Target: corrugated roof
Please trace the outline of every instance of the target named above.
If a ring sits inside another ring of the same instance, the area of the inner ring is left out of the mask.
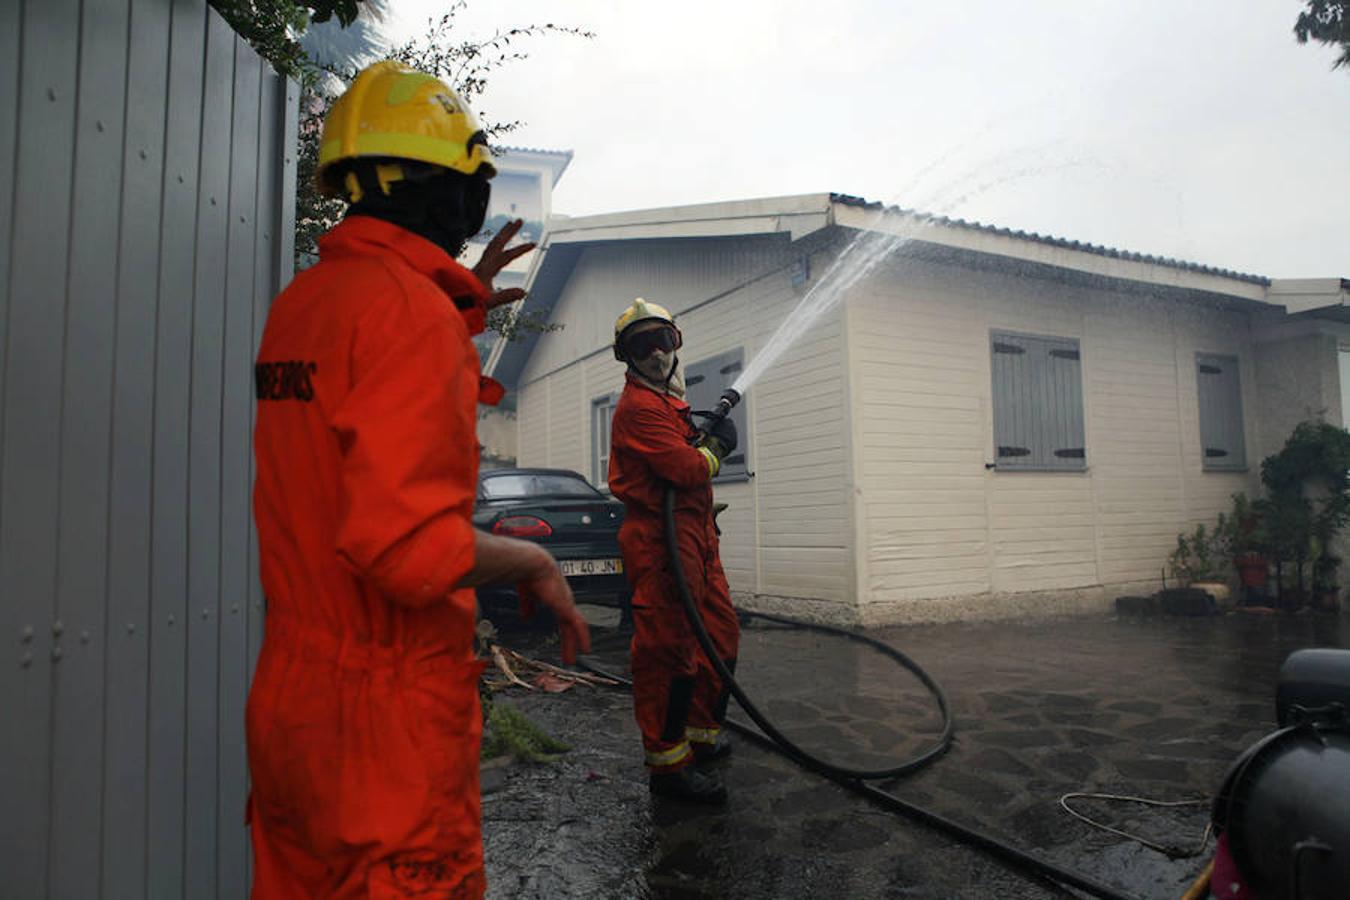
[[[494,149],[506,157],[513,153],[522,154],[538,154],[552,159],[553,181],[555,186],[570,165],[574,157],[573,150],[552,150],[548,149],[502,145]]]
[[[696,237],[746,236],[752,232],[730,229],[716,232],[700,227],[710,221],[725,221],[734,226],[749,220],[763,220],[764,233],[789,231],[785,219],[813,214],[824,223],[831,204],[878,211],[883,210],[947,227],[964,229],[1111,258],[1201,273],[1269,289],[1271,281],[1265,277],[1081,242],[890,206],[847,194],[825,193],[750,201],[736,201],[588,216],[553,223],[560,226],[552,235],[568,234],[573,238],[562,243],[550,242],[538,260],[530,290],[534,308],[548,314],[586,246],[597,241],[621,241],[630,230],[646,239]],[[531,333],[518,341],[504,342],[491,374],[513,389],[540,336]],[[689,225],[687,231],[658,234],[653,227]],[[1252,289],[1230,286],[1227,291],[1251,301]],[[671,213],[688,213],[681,217]]]
[[[505,152],[525,152],[572,157],[574,155],[572,150],[560,150],[508,145],[503,145],[499,148]]]
[[[1003,228],[965,219],[956,219],[901,207],[887,205],[852,195],[831,193],[831,200],[842,205],[871,210],[883,210],[947,226],[974,230],[1107,257],[1163,266],[1229,278],[1268,287],[1271,279],[1262,276],[1213,267],[1193,262],[1161,257],[1026,231]]]

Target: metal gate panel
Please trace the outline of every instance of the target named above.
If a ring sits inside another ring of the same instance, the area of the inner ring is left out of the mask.
[[[7,805],[0,829],[0,866],[8,893],[22,898],[47,896],[52,772],[51,742],[56,557],[58,535],[60,428],[66,290],[79,32],[79,4],[74,0],[30,0],[22,6],[20,65],[16,84],[4,87],[18,92],[17,149],[11,244],[12,259],[22,262],[9,270],[3,410],[4,426],[0,457],[0,628],[10,657],[0,669],[0,701],[7,723],[0,738],[0,793]]]
[[[263,128],[258,147],[259,160],[257,192],[260,221],[255,231],[257,243],[254,261],[253,328],[253,349],[260,347],[266,318],[273,298],[280,288],[289,282],[294,273],[295,207],[293,202],[268,205],[264,198],[282,197],[294,199],[296,188],[299,89],[297,85],[264,68],[262,79],[261,121]],[[248,535],[248,617],[247,642],[248,672],[253,673],[263,638],[265,607],[259,573],[259,552],[256,528],[250,528]],[[256,475],[256,460],[251,451],[251,437],[257,410],[256,403],[249,403],[249,427],[250,443],[248,480],[251,486]]]
[[[220,549],[220,503],[223,367],[225,251],[228,234],[229,163],[235,34],[214,14],[208,19],[201,130],[196,269],[194,292],[189,440],[188,590],[189,594],[187,685],[188,689],[185,810],[184,895],[188,897],[214,897],[217,877],[216,836],[219,767],[218,720]]]
[[[106,649],[106,697],[104,773],[102,897],[137,898],[146,894],[147,765],[149,654],[153,623],[150,617],[153,454],[154,373],[160,234],[164,173],[165,96],[170,22],[162,0],[131,0],[127,59],[124,151],[121,175],[122,203],[118,245],[116,376],[114,380],[111,508]]]
[[[290,153],[283,147],[284,131],[280,124],[290,111],[286,102],[287,85],[265,66],[262,74],[260,120],[262,127],[258,148],[258,179],[256,187],[257,207],[260,219],[255,230],[254,279],[252,303],[252,348],[260,348],[263,329],[276,284],[288,280],[292,262],[288,257],[284,262],[278,257],[279,243],[277,236],[281,221],[268,206],[267,199],[276,195],[281,183],[274,161]],[[260,577],[256,529],[250,528],[248,545],[247,648],[249,673],[254,670],[262,639],[264,614]],[[251,448],[251,437],[256,419],[257,403],[249,403],[249,431],[250,439],[248,481],[253,484],[256,472],[256,461]]]
[[[174,0],[172,7],[165,116],[163,209],[160,232],[159,302],[155,401],[151,600],[151,635],[147,764],[148,796],[146,844],[148,848],[147,886],[150,899],[183,896],[184,817],[187,686],[185,675],[187,666],[188,450],[192,356],[192,325],[205,38],[208,11],[201,0]]]
[[[280,172],[280,196],[296,197],[298,164],[297,157],[299,114],[299,86],[288,79],[284,82],[285,96],[285,109],[280,127],[281,137],[282,166]],[[281,205],[278,211],[279,223],[276,233],[278,269],[276,276],[278,284],[283,285],[287,283],[294,272],[296,223],[295,218],[295,203]]]
[[[263,629],[256,542],[250,519],[252,392],[251,365],[270,299],[291,273],[297,86],[278,77],[200,0],[7,0],[0,4],[0,341],[0,629],[12,658],[0,670],[0,794],[8,804],[0,833],[0,893],[21,897],[235,897],[247,894],[250,866],[243,812],[248,785],[243,721],[248,685]]]
[[[0,398],[4,397],[8,317],[10,244],[12,232],[16,149],[18,138],[17,118],[18,112],[18,85],[21,27],[20,4],[12,1],[0,3]],[[4,416],[0,413],[0,447],[4,446]]]
[[[260,98],[261,62],[244,41],[236,38],[230,158],[229,232],[225,286],[224,373],[222,419],[220,641],[218,691],[219,715],[219,786],[217,853],[219,864],[217,897],[241,897],[246,895],[247,836],[243,826],[248,777],[244,729],[244,710],[251,669],[248,665],[246,614],[250,517],[250,480],[253,337],[253,304]]]
[[[65,307],[64,375],[62,380],[59,529],[56,580],[56,647],[54,651],[52,760],[55,774],[52,799],[51,896],[65,898],[97,897],[100,883],[104,704],[110,474],[109,455],[113,405],[109,401],[110,386],[115,384],[113,361],[116,324],[117,240],[120,212],[124,124],[119,114],[125,101],[127,51],[124,44],[97,39],[102,34],[127,32],[127,0],[85,1],[82,10],[73,174],[70,197],[70,242]]]

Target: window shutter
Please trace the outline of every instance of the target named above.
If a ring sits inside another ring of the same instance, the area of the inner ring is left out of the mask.
[[[1001,469],[1051,470],[1082,470],[1085,466],[1085,451],[1080,351],[1077,340],[994,332],[991,336],[991,367],[995,441],[995,464]]]
[[[1085,464],[1085,447],[1083,413],[1081,358],[1077,342],[1072,340],[1046,340],[1043,367],[1045,382],[1045,434],[1046,464],[1051,467],[1064,468],[1083,468]]]
[[[1240,369],[1237,357],[1197,354],[1197,385],[1202,453],[1202,467],[1208,470],[1242,470],[1246,468],[1245,445],[1241,399]]]
[[[711,382],[707,375],[710,366],[708,361],[702,361],[687,367],[685,374],[686,400],[692,410],[709,410],[716,398],[715,383]],[[694,423],[698,424],[700,420],[696,418]]]
[[[1025,388],[1030,380],[1030,362],[1027,339],[1009,335],[997,335],[992,342],[992,373],[996,458],[997,465],[1010,468],[1025,467],[1034,464],[1031,437],[1027,426],[1031,420],[1030,397]]]
[[[592,445],[591,450],[592,472],[592,483],[598,486],[607,484],[609,461],[611,449],[611,434],[612,418],[617,402],[617,395],[607,395],[592,400]]]
[[[706,411],[711,409],[725,390],[731,386],[743,368],[743,350],[739,348],[686,366],[686,399],[692,410]],[[723,461],[720,477],[744,474],[747,469],[747,450],[749,438],[746,415],[746,404],[740,403],[732,410],[730,417],[736,426],[738,434],[738,448]],[[700,420],[696,419],[694,424],[700,424]]]

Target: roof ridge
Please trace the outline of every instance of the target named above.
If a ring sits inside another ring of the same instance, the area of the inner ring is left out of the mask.
[[[1213,275],[1265,286],[1269,286],[1272,280],[1268,277],[1211,266],[1200,263],[1132,251],[1055,236],[996,226],[975,221],[968,221],[869,200],[855,195],[831,192],[830,201],[857,208],[897,213],[943,225],[980,231],[1098,255]]]
[[[503,152],[523,152],[547,154],[572,157],[574,155],[574,151],[570,149],[563,149],[559,150],[553,149],[521,146],[509,145],[498,145],[497,149]]]

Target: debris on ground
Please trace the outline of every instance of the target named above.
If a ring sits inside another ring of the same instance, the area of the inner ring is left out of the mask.
[[[496,642],[497,631],[490,621],[484,619],[479,622],[476,633],[479,656],[491,661],[489,667],[479,681],[479,694],[483,712],[484,734],[480,755],[483,760],[510,755],[523,762],[545,763],[556,761],[559,755],[570,750],[570,746],[546,733],[515,706],[494,697],[495,693],[519,686],[529,692],[562,693],[580,684],[593,687],[615,685],[611,679],[566,669],[523,655]]]
[[[490,657],[496,669],[505,679],[486,679],[489,690],[499,690],[514,686],[518,686],[530,690],[540,689],[550,693],[563,692],[578,684],[590,686],[614,686],[618,683],[611,679],[589,673],[569,670],[529,657],[498,644],[488,644]]]
[[[522,687],[528,690],[534,690],[533,686],[523,680],[515,673],[502,647],[494,644],[490,649],[491,657],[498,671],[505,676],[505,682],[485,679],[490,689],[500,689],[514,685]]]

